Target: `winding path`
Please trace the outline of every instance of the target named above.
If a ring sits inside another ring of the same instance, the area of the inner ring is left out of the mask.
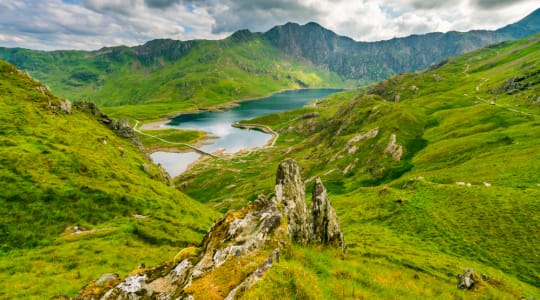
[[[184,143],[180,143],[168,141],[159,137],[145,133],[141,131],[137,128],[140,122],[137,120],[135,120],[136,124],[134,125],[133,130],[142,135],[150,137],[158,140],[165,143],[173,145],[178,145],[187,147],[201,154],[210,156],[219,159],[224,159],[223,157],[207,152],[201,149],[189,144]]]
[[[524,115],[536,117],[540,117],[540,115],[535,114],[518,110],[502,105],[498,104],[493,101],[491,101],[484,99],[479,96],[476,96],[476,99],[485,103],[489,105],[492,105],[512,112],[519,113]],[[482,82],[478,84],[475,88],[475,92],[478,93],[480,90],[481,86],[485,84],[489,79],[483,78],[482,77]],[[464,71],[462,73],[467,77],[471,77],[468,73],[470,66],[471,65],[467,64],[466,63]],[[497,55],[500,54],[498,53],[500,52],[496,51]]]

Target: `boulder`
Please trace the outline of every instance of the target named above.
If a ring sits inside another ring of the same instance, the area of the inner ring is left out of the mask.
[[[313,223],[313,233],[311,237],[311,240],[321,244],[331,245],[337,248],[344,248],[345,245],[343,236],[337,216],[332,206],[328,197],[327,191],[319,177],[317,177],[313,188],[312,197],[312,205],[311,212]]]
[[[66,99],[60,102],[60,110],[65,113],[67,114],[71,114],[72,112],[72,105],[70,101]]]
[[[311,226],[310,216],[307,212],[307,207],[305,199],[305,187],[300,174],[299,168],[295,160],[288,159],[279,164],[277,171],[275,190],[276,201],[283,205],[284,214],[288,220],[288,227],[292,240],[301,244],[305,244],[310,240],[310,236],[312,231]]]
[[[468,289],[470,290],[475,289],[482,280],[480,275],[473,269],[471,268],[467,268],[460,274],[458,276],[457,288],[462,289]]]

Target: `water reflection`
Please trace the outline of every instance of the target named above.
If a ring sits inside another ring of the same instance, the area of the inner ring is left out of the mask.
[[[255,130],[246,130],[232,127],[231,124],[242,120],[249,119],[264,115],[276,113],[302,107],[313,100],[325,97],[341,90],[333,89],[310,89],[304,90],[285,91],[259,100],[242,102],[237,106],[223,112],[206,112],[180,115],[171,119],[166,127],[200,130],[204,131],[217,138],[208,140],[209,144],[203,146],[202,149],[208,152],[220,150],[226,153],[234,153],[243,149],[263,146],[271,140],[271,135]],[[157,152],[151,155],[154,162],[162,164],[171,176],[176,176],[183,172],[187,166],[199,158],[199,154],[193,153],[175,153]]]
[[[155,152],[150,155],[152,160],[157,164],[161,164],[170,176],[175,177],[187,170],[188,166],[200,158],[201,155],[195,152],[176,153],[168,152]]]

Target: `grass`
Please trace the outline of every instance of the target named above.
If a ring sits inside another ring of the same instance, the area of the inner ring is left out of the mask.
[[[0,298],[49,298],[56,294],[74,295],[87,282],[103,273],[118,270],[122,275],[141,262],[156,263],[185,246],[198,243],[212,222],[218,215],[170,186],[159,168],[155,167],[131,141],[121,137],[100,122],[99,118],[74,108],[70,115],[48,107],[58,106],[61,100],[44,89],[42,85],[5,62],[0,61],[0,186],[0,267],[1,273]],[[78,226],[91,230],[77,235],[65,235],[69,226]]]
[[[192,130],[174,129],[162,129],[160,130],[143,130],[142,132],[149,135],[144,135],[140,134],[138,135],[141,139],[141,141],[145,147],[146,151],[153,151],[159,149],[167,148],[169,149],[173,148],[181,150],[190,150],[187,147],[179,145],[175,145],[162,141],[164,140],[173,143],[183,143],[193,145],[199,143],[203,140],[207,138],[207,134],[204,132]],[[153,136],[162,139],[162,140],[157,139],[150,136]]]
[[[143,168],[148,162],[133,145],[96,121],[95,117],[76,111],[71,115],[52,112],[47,103],[57,104],[61,99],[35,89],[41,85],[1,62],[0,100],[2,121],[0,178],[4,188],[0,189],[3,249],[0,254],[1,298],[40,298],[62,293],[73,295],[81,284],[105,272],[117,271],[124,275],[142,261],[153,263],[174,255],[182,247],[196,244],[218,211],[241,207],[261,193],[273,193],[275,169],[281,160],[290,156],[298,161],[309,190],[314,176],[320,176],[325,184],[342,226],[348,248],[346,253],[314,247],[288,249],[281,260],[243,297],[249,299],[372,299],[471,299],[510,299],[536,297],[540,292],[540,274],[537,241],[540,188],[539,126],[540,104],[534,101],[539,96],[540,44],[537,36],[510,43],[504,43],[448,60],[445,64],[422,73],[400,75],[365,89],[340,93],[321,100],[316,106],[245,121],[270,126],[281,135],[275,146],[227,160],[206,160],[175,180],[184,193],[172,189],[162,179],[159,168]],[[456,288],[456,275],[469,266],[493,278],[476,291],[463,291]],[[200,279],[203,287],[216,280],[223,286],[239,281],[245,274],[234,272],[232,278],[216,273]],[[396,161],[386,150],[393,133],[404,152]],[[506,86],[512,77],[524,77],[527,86],[511,92]],[[85,226],[94,231],[75,236],[65,234],[66,226]],[[223,297],[224,290],[198,290],[203,297]],[[163,132],[175,139],[189,138],[190,132]],[[377,134],[368,138],[357,138],[377,128]],[[93,78],[91,74],[77,74],[78,78]],[[319,115],[309,118],[302,117],[314,111]],[[215,92],[227,94],[227,88]]]
[[[306,108],[244,121],[270,126],[281,135],[275,146],[227,161],[212,161],[196,166],[176,180],[188,195],[222,211],[242,206],[259,193],[269,194],[273,191],[275,166],[284,158],[291,157],[298,161],[309,190],[312,176],[320,176],[329,190],[331,200],[341,221],[349,251],[344,255],[318,248],[297,249],[268,273],[244,298],[251,299],[289,298],[316,299],[350,298],[413,299],[424,297],[439,299],[511,299],[538,295],[540,287],[539,253],[536,244],[540,206],[540,166],[539,145],[540,104],[534,102],[540,93],[537,74],[540,67],[540,44],[537,36],[515,42],[504,43],[448,60],[445,64],[426,72],[396,76],[366,89],[345,92],[329,97],[314,108]],[[474,292],[455,289],[456,275],[469,266],[496,279]],[[398,144],[404,148],[401,161],[394,161],[386,151],[391,134],[396,134]],[[503,87],[511,77],[526,77],[527,87],[510,93]],[[379,127],[377,136],[354,142],[350,139]],[[317,117],[305,119],[300,116],[313,112],[320,113]]]
[[[191,43],[189,50],[179,51],[167,48],[167,41],[154,41],[156,47],[163,47],[163,51],[151,59],[131,48],[119,47],[92,52],[76,51],[61,51],[52,53],[20,49],[4,49],[2,57],[14,63],[51,87],[58,95],[73,100],[89,100],[98,103],[107,114],[119,118],[149,120],[172,115],[180,111],[195,111],[201,108],[219,107],[234,101],[262,97],[284,89],[293,89],[307,87],[339,87],[350,85],[334,73],[296,62],[284,56],[266,40],[255,37],[246,41],[236,40],[231,38],[220,41],[196,41]]]

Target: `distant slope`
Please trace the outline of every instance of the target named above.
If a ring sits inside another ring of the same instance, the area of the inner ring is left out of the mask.
[[[240,30],[227,39],[216,41],[197,40],[191,41],[153,40],[143,45],[129,48],[125,46],[106,48],[96,51],[55,51],[49,52],[20,49],[0,48],[0,57],[29,72],[49,86],[61,96],[74,100],[91,100],[105,107],[106,111],[118,116],[151,119],[176,112],[221,105],[237,100],[262,96],[283,89],[313,87],[348,87],[368,84],[399,73],[422,70],[443,59],[470,51],[500,41],[520,38],[540,32],[540,9],[518,22],[496,31],[477,30],[468,32],[431,33],[377,42],[357,42],[347,37],[339,36],[315,23],[309,23],[302,26],[292,23],[276,27],[265,33],[252,33],[247,30]]]
[[[113,265],[127,263],[130,267],[121,270],[125,273],[139,263],[160,261],[175,251],[179,247],[198,242],[216,214],[169,186],[160,170],[150,162],[134,144],[103,124],[103,119],[91,106],[83,111],[73,107],[70,115],[66,101],[62,111],[62,100],[50,93],[45,87],[11,65],[0,60],[0,280],[0,298],[49,298],[58,293],[74,293],[87,281],[109,270]]]
[[[282,89],[311,87],[344,86],[343,80],[335,74],[287,59],[282,58],[279,50],[274,48],[259,34],[254,34],[247,31],[240,31],[223,41],[189,41],[155,40],[134,48],[122,47],[105,48],[94,52],[68,51],[45,52],[20,49],[0,49],[1,57],[26,70],[49,86],[61,96],[74,100],[91,100],[105,107],[107,111],[118,115],[142,118],[155,118],[183,110],[195,110],[199,108],[222,105],[231,101],[253,97],[260,97]],[[121,106],[118,110],[107,108],[112,106]],[[142,104],[146,106],[136,107]]]
[[[336,73],[347,79],[354,79],[362,83],[378,81],[399,73],[422,70],[437,62],[446,58],[467,52],[498,42],[522,38],[540,32],[540,8],[520,21],[495,31],[481,30],[475,30],[467,32],[430,33],[376,42],[357,42],[347,37],[337,35],[315,23],[311,23],[301,26],[297,24],[291,23],[276,27],[265,33],[265,37],[269,39],[272,44],[283,52],[297,59],[303,59]]]
[[[272,192],[274,167],[280,161],[288,156],[298,160],[310,190],[314,176],[320,176],[329,190],[330,198],[341,222],[349,252],[343,255],[314,248],[293,250],[284,264],[268,272],[262,283],[256,285],[247,298],[270,297],[290,298],[411,299],[425,298],[436,299],[506,299],[536,297],[540,292],[540,252],[537,246],[540,203],[540,35],[516,41],[501,43],[448,60],[425,72],[395,76],[363,90],[345,92],[320,101],[316,106],[245,121],[269,126],[281,135],[275,146],[238,158],[230,162],[209,162],[200,165],[178,178],[187,194],[223,210],[244,205],[247,199]],[[469,266],[496,279],[475,292],[456,290],[456,275]]]

